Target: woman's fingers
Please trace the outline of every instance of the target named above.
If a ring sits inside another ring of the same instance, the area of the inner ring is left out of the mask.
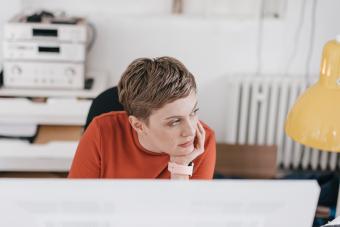
[[[199,121],[197,122],[196,139],[197,140],[196,142],[194,151],[189,154],[187,158],[193,160],[198,156],[204,152],[205,133],[203,127]]]
[[[205,140],[205,131],[201,123],[199,121],[199,125],[203,139],[204,142]]]
[[[205,132],[203,127],[199,121],[197,124],[198,125],[197,129],[198,127],[197,133],[198,131],[197,135],[198,139],[197,148],[195,148],[202,152],[203,154],[204,148],[205,136]]]
[[[201,146],[202,135],[201,130],[199,124],[200,123],[197,123],[196,138],[194,139],[196,139],[195,143],[196,141],[195,145],[195,149],[199,149]]]

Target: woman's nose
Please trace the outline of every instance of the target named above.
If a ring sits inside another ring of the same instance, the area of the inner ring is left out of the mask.
[[[195,123],[194,121],[190,122],[192,121],[188,121],[185,125],[182,131],[182,136],[186,137],[193,136],[194,136],[196,131]]]

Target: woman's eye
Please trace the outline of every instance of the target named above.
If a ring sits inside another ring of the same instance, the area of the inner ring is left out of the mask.
[[[180,120],[175,120],[177,121],[173,121],[169,123],[169,126],[174,126],[179,124],[180,122]]]
[[[191,116],[195,116],[197,113],[199,109],[198,108],[194,110],[191,114]]]

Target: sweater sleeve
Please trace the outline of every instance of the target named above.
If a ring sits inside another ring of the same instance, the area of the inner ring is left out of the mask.
[[[193,175],[190,179],[212,179],[213,177],[215,167],[216,159],[216,146],[215,135],[213,131],[205,125],[206,135],[205,146],[205,150],[203,154],[202,154],[195,160],[194,161],[194,171]]]
[[[68,178],[100,178],[101,164],[100,166],[101,160],[101,141],[100,132],[99,128],[95,119],[94,119],[84,133],[79,142],[68,176]]]

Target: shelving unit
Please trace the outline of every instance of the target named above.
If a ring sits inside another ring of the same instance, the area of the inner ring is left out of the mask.
[[[107,88],[107,81],[108,75],[101,72],[92,72],[89,76],[95,78],[92,88],[87,90],[45,90],[23,89],[14,89],[0,88],[0,126],[6,124],[12,124],[60,126],[84,126],[88,112],[93,98]],[[24,140],[16,139],[0,139],[0,171],[4,171],[55,172],[67,172],[70,167],[78,141],[60,141],[56,140],[43,144],[34,144]],[[44,102],[36,102],[31,100],[38,97],[43,98]]]

